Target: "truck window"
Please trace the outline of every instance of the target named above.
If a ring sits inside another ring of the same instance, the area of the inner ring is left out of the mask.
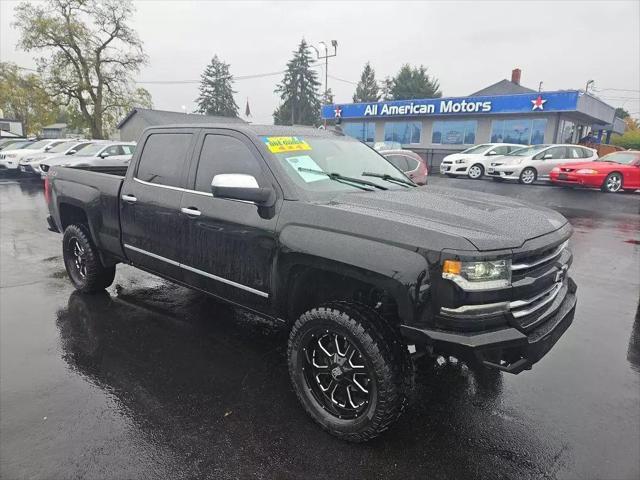
[[[192,137],[192,133],[157,133],[149,136],[143,148],[136,175],[137,179],[156,184],[179,187],[182,186],[182,179],[188,150]]]
[[[238,173],[252,175],[260,182],[262,173],[259,161],[249,148],[248,146],[238,139],[230,136],[225,135],[209,134],[205,138],[198,165],[195,188],[197,191],[210,192],[212,179],[216,174],[231,173]]]

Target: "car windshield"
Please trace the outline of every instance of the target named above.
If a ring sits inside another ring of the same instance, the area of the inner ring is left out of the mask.
[[[608,162],[614,162],[620,164],[629,165],[640,158],[640,152],[615,152],[606,155],[600,158],[599,161]]]
[[[52,142],[49,140],[42,140],[36,142],[25,148],[30,150],[43,149]]]
[[[24,141],[22,142],[18,142],[11,144],[7,146],[6,150],[16,150],[23,149],[27,147],[33,143],[34,142],[28,141]]]
[[[83,148],[76,153],[76,156],[92,156],[96,155],[108,145],[103,143],[96,143],[87,146]]]
[[[538,145],[536,146],[527,147],[521,148],[513,151],[508,155],[517,156],[530,156],[534,155],[544,149],[548,147],[548,145]]]
[[[493,145],[481,144],[483,145],[477,145],[469,148],[460,153],[467,154],[473,154],[482,153],[486,150],[492,146]]]
[[[295,137],[265,136],[260,139],[266,143],[267,149],[273,153],[294,183],[303,190],[315,192],[359,191],[373,187],[365,185],[335,178],[339,176],[376,184],[389,189],[398,189],[411,188],[380,178],[374,178],[371,174],[387,175],[407,182],[407,177],[373,149],[362,143],[347,137],[334,137],[297,136]],[[326,174],[337,174],[331,178]]]
[[[72,147],[77,144],[77,141],[71,141],[67,142],[64,142],[52,148],[47,152],[49,153],[61,153],[65,152]]]

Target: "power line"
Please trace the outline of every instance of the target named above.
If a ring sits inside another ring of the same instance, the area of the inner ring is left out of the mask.
[[[135,83],[142,84],[199,84],[202,80],[140,80]],[[239,81],[251,79],[260,78],[279,75],[283,74],[287,72],[287,70],[283,70],[279,71],[256,74],[237,76],[231,78],[234,81]],[[322,67],[323,65],[321,62],[316,64],[310,64],[308,68],[313,68]]]

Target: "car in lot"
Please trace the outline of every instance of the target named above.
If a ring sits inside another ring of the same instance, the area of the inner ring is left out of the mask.
[[[440,166],[440,173],[451,177],[460,176],[467,176],[472,179],[480,179],[484,174],[491,160],[499,156],[508,154],[513,151],[524,147],[520,144],[494,143],[488,143],[473,146],[461,152],[448,155],[444,158]]]
[[[10,146],[25,142],[27,140],[24,138],[6,138],[8,139],[4,139],[0,140],[0,151],[5,150],[3,149],[8,149]]]
[[[554,167],[550,174],[551,182],[559,185],[598,188],[604,192],[615,193],[620,191],[633,192],[640,188],[640,151],[621,151],[608,154],[593,162],[565,164]]]
[[[402,413],[412,386],[413,354],[437,360],[453,357],[473,366],[516,374],[529,369],[550,351],[572,322],[576,305],[576,285],[567,273],[573,258],[568,244],[573,228],[562,214],[513,199],[473,191],[439,187],[419,188],[374,150],[355,139],[336,132],[304,127],[245,125],[203,124],[148,127],[130,163],[120,174],[96,172],[89,168],[52,167],[45,179],[45,196],[50,214],[47,220],[51,230],[63,233],[62,250],[65,269],[76,290],[95,293],[113,283],[117,263],[129,264],[247,309],[288,327],[287,361],[293,388],[303,408],[322,428],[345,440],[366,441],[386,430]]]
[[[58,156],[46,159],[40,163],[38,168],[41,173],[41,177],[45,177],[52,166],[74,166],[119,167],[126,166],[135,150],[136,142],[94,141],[72,156]]]
[[[496,181],[507,180],[515,180],[522,184],[531,185],[537,180],[549,180],[549,176],[553,168],[562,164],[590,162],[598,158],[596,151],[587,147],[570,144],[552,144],[548,145],[537,145],[523,148],[511,152],[507,155],[492,160],[485,173]]]
[[[384,156],[387,160],[411,179],[415,183],[419,185],[427,185],[428,168],[424,159],[416,153],[408,150],[400,149],[398,150],[394,150],[380,151],[379,153]]]
[[[18,170],[20,160],[25,157],[49,151],[52,148],[59,144],[67,141],[67,139],[46,139],[34,142],[21,148],[11,148],[7,150],[0,151],[0,170]]]
[[[51,158],[69,155],[73,155],[79,152],[84,148],[92,144],[91,140],[79,139],[75,140],[70,140],[59,144],[48,150],[48,151],[26,156],[20,159],[18,168],[21,173],[38,175],[39,177],[41,175],[40,164],[41,163]]]

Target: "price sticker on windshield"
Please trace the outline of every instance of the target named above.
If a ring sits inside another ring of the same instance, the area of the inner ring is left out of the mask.
[[[306,142],[298,137],[288,136],[279,136],[277,137],[263,137],[263,140],[271,153],[283,153],[301,151],[309,151],[313,148]]]

